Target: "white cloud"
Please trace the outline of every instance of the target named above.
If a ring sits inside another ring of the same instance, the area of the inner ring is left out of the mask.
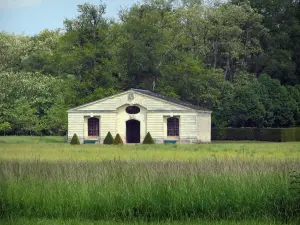
[[[39,4],[41,3],[41,0],[0,0],[0,8],[16,8],[29,6]]]

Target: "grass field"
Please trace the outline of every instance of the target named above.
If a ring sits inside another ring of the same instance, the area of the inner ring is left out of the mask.
[[[116,146],[90,145],[71,146],[64,143],[64,138],[58,137],[30,137],[0,137],[0,214],[0,224],[152,224],[252,224],[297,224],[300,216],[300,184],[292,182],[298,180],[292,176],[300,171],[300,143],[272,143],[260,142],[217,143],[202,145],[138,145]]]
[[[0,137],[0,159],[23,159],[57,160],[77,160],[89,161],[94,160],[98,161],[105,160],[145,160],[154,161],[152,160],[193,161],[208,158],[230,158],[257,159],[300,159],[300,143],[295,142],[281,143],[257,142],[227,142],[197,145],[132,145],[116,146],[94,145],[89,145],[71,146],[65,142],[65,137],[20,137],[13,136],[9,137]]]
[[[128,222],[112,221],[100,221],[78,220],[57,220],[35,219],[30,220],[26,219],[19,219],[17,220],[6,220],[0,221],[2,225],[183,225],[181,224],[190,225],[282,225],[282,222],[271,220],[265,220],[267,219],[259,220],[236,221],[207,221],[203,220],[187,221],[181,222],[183,221],[170,221],[148,222],[144,222],[132,221]],[[292,222],[291,225],[299,225],[295,222]]]

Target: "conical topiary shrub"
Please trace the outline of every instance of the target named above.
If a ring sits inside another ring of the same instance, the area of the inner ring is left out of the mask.
[[[118,134],[117,134],[114,140],[114,145],[122,145],[123,143],[123,141],[120,135]]]
[[[110,132],[109,131],[105,138],[103,142],[103,144],[107,144],[110,145],[114,143],[114,139]]]
[[[143,139],[143,144],[154,144],[154,141],[150,133],[148,132],[144,140]]]
[[[72,138],[70,144],[73,145],[80,145],[80,142],[76,133],[75,133]]]

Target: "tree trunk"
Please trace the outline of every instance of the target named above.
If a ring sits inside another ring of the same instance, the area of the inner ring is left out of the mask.
[[[230,61],[228,57],[227,60],[225,70],[224,78],[225,80],[229,77],[227,76],[230,75],[231,70],[230,72],[231,68],[230,67]]]
[[[218,67],[217,66],[217,51],[216,46],[214,41],[213,45],[214,59],[214,68]]]
[[[155,77],[153,78],[152,87],[152,91],[155,91],[156,81]]]

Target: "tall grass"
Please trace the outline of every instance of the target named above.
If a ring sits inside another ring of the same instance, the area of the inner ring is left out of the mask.
[[[109,221],[105,220],[97,221],[93,220],[69,219],[64,220],[60,219],[33,219],[20,218],[16,219],[1,220],[1,225],[184,225],[241,225],[282,225],[281,221],[276,221],[269,219],[270,220],[262,219],[257,220],[235,221],[230,221],[226,220],[218,221],[203,220],[183,221],[154,221],[150,222],[142,221],[119,221],[111,220]],[[291,225],[293,224],[298,225],[295,221],[294,223],[288,223]]]
[[[31,161],[0,161],[0,214],[3,218],[14,217],[39,218],[57,218],[66,219],[75,218],[101,220],[142,220],[146,221],[159,220],[183,220],[187,219],[232,220],[267,218],[274,218],[280,221],[293,220],[299,217],[298,204],[295,197],[289,190],[289,171],[300,170],[299,160],[283,160],[279,161],[261,160],[244,160],[237,158],[224,160],[211,159],[187,162],[169,161],[154,162],[132,161],[117,161],[88,162],[78,161],[61,162]]]

